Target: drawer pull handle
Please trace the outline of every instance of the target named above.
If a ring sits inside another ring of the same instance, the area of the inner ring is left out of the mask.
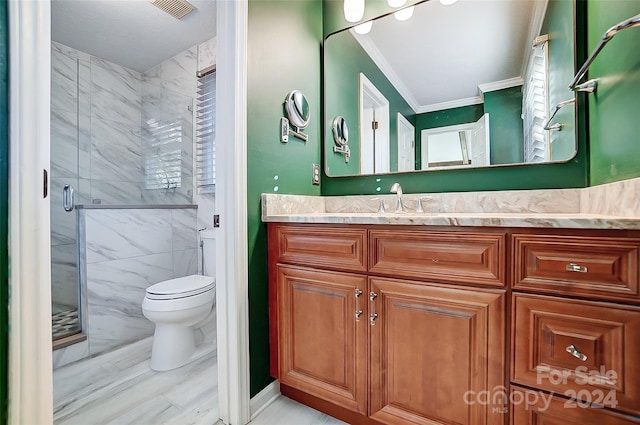
[[[574,345],[571,345],[566,348],[566,351],[575,357],[582,361],[586,361],[587,360],[587,356],[579,351]]]
[[[371,313],[370,316],[370,322],[371,326],[375,325],[375,321],[378,316],[378,314],[376,313]]]
[[[587,273],[588,270],[586,266],[582,266],[574,263],[570,263],[566,266],[566,270],[569,271],[574,272]]]
[[[354,292],[355,300],[355,318],[356,322],[359,322],[361,314],[362,315],[364,311],[360,309],[359,304],[359,299],[360,297],[363,293],[363,291],[358,288],[355,288]]]
[[[371,293],[370,291],[370,297],[369,295],[370,301],[374,301],[377,297],[378,296],[377,293],[376,293],[372,291]]]

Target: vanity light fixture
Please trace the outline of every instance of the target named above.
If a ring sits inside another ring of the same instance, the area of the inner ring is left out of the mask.
[[[354,27],[355,33],[363,35],[369,33],[372,28],[373,21],[368,21]]]
[[[388,5],[391,7],[396,8],[401,7],[405,4],[407,0],[387,0]]]
[[[440,3],[443,5],[448,6],[446,5],[451,5],[457,2],[457,0],[440,0]]]
[[[414,10],[414,6],[412,6],[399,10],[394,13],[394,17],[399,21],[405,21],[411,18],[413,14]]]
[[[357,22],[361,20],[364,16],[365,4],[365,0],[344,0],[343,10],[345,19],[349,22]]]

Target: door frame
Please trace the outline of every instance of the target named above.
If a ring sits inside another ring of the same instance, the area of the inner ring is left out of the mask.
[[[416,146],[415,139],[415,128],[412,123],[399,112],[397,114],[397,158],[398,162],[397,167],[400,172],[400,165],[399,161],[401,148],[400,143],[400,128],[403,127],[409,130],[413,133],[413,137],[411,149],[411,156],[413,159],[410,170],[401,170],[404,171],[414,171],[416,158],[415,157]]]
[[[373,83],[361,72],[359,75],[359,119],[360,129],[359,134],[361,143],[360,150],[361,157],[360,161],[362,173],[364,162],[362,140],[364,140],[363,134],[365,129],[369,123],[365,121],[365,116],[364,112],[365,106],[365,97],[370,98],[376,105],[375,110],[382,110],[382,116],[376,118],[379,124],[377,138],[380,133],[382,137],[380,141],[376,141],[373,147],[373,174],[390,171],[390,123],[389,102]]]
[[[51,9],[49,1],[10,1],[8,5],[10,58],[10,121],[9,140],[10,146],[9,275],[9,372],[8,411],[10,425],[30,424],[51,424],[53,420],[50,256],[50,209],[48,197],[43,198],[43,170],[50,170],[50,101],[50,81]],[[248,329],[248,260],[246,174],[246,67],[248,8],[248,0],[239,0],[231,2],[217,2],[219,77],[219,100],[228,107],[222,108],[217,116],[219,140],[231,141],[220,145],[219,185],[216,205],[223,218],[217,242],[217,252],[225,252],[224,260],[217,268],[216,280],[225,283],[217,285],[218,348],[218,383],[220,416],[226,424],[242,425],[249,422],[250,414]]]
[[[50,424],[53,418],[51,313],[50,238],[50,211],[49,198],[43,196],[45,180],[44,171],[50,168],[49,142],[50,138],[50,48],[51,10],[49,1],[11,1],[7,3],[9,27],[9,200],[9,353],[8,424]]]

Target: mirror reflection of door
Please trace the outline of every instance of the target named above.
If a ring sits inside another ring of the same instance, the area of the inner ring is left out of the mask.
[[[397,115],[398,131],[397,144],[398,142],[398,158],[397,171],[401,172],[404,171],[411,171],[415,170],[415,128],[402,114],[398,113]]]
[[[389,158],[390,127],[389,122],[389,102],[375,86],[361,72],[360,77],[360,154],[361,174],[385,173],[390,171]]]
[[[474,166],[490,165],[489,114],[484,114],[477,122],[438,128],[422,130],[421,135],[422,148],[421,153],[421,169],[428,169],[459,166]]]

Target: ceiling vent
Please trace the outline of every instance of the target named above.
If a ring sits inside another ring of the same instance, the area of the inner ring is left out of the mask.
[[[177,19],[181,19],[185,16],[197,8],[185,0],[148,0],[155,6]]]

